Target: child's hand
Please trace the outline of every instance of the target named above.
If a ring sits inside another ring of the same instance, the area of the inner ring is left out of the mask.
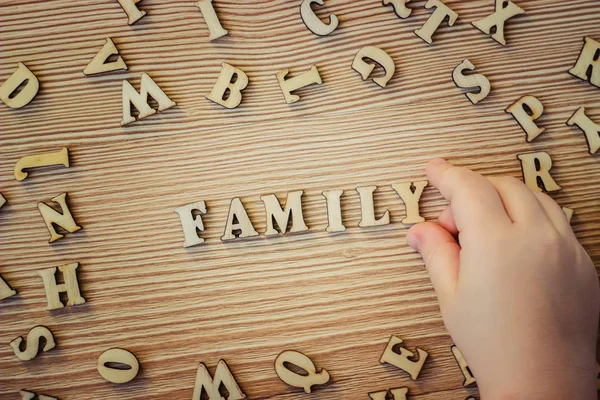
[[[429,221],[412,227],[407,236],[409,244],[422,254],[438,297],[444,321],[453,339],[467,361],[477,381],[483,400],[506,399],[560,399],[597,400],[595,355],[600,307],[600,293],[597,273],[591,260],[576,238],[561,208],[547,195],[533,192],[517,179],[506,177],[486,178],[467,169],[455,167],[438,158],[427,165],[427,175],[430,181],[451,204],[439,217],[440,226]]]

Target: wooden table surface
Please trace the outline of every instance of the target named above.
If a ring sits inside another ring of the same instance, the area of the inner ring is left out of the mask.
[[[493,0],[446,0],[460,16],[455,27],[442,26],[430,47],[413,34],[430,15],[422,0],[411,1],[413,16],[402,21],[378,0],[328,0],[317,12],[323,18],[333,11],[341,23],[332,35],[319,38],[306,29],[299,15],[299,1],[216,0],[215,7],[228,36],[209,43],[206,25],[194,1],[143,0],[138,6],[149,14],[132,26],[116,0],[52,1],[1,0],[0,5],[0,82],[4,82],[22,61],[39,77],[41,88],[36,98],[22,110],[0,106],[0,191],[9,201],[0,211],[0,273],[20,294],[0,302],[0,399],[19,399],[20,388],[68,399],[191,399],[198,362],[205,362],[212,374],[219,359],[225,359],[247,397],[257,399],[368,399],[367,393],[407,385],[414,399],[464,399],[478,390],[462,387],[463,377],[450,351],[452,341],[444,327],[432,286],[420,257],[405,245],[404,206],[389,185],[424,178],[424,164],[438,155],[483,173],[521,176],[517,153],[547,150],[554,162],[553,175],[564,190],[551,195],[563,206],[574,208],[573,228],[598,267],[600,260],[600,158],[590,155],[582,132],[564,123],[579,106],[586,106],[589,117],[600,120],[600,89],[566,73],[576,62],[586,35],[600,40],[600,1],[517,0],[527,13],[507,23],[508,46],[504,48],[469,24],[493,12]],[[282,199],[292,190],[304,190],[304,214],[310,233],[227,243],[220,242],[231,198],[241,197],[258,232],[266,228],[260,195],[275,193]],[[121,128],[121,85],[125,78],[137,88],[143,72],[148,73],[178,106]],[[302,351],[333,376],[329,384],[308,395],[280,381],[272,368],[277,354],[286,349]],[[79,261],[79,283],[87,304],[46,312],[45,292],[37,270]],[[68,191],[72,213],[83,229],[51,245],[36,203]],[[393,56],[398,70],[385,90],[362,78],[350,67],[355,54],[365,45],[377,45]],[[244,70],[251,80],[239,109],[228,110],[206,100],[224,61]],[[96,370],[97,356],[110,347],[128,348],[141,360],[141,374],[127,385],[104,382]],[[417,382],[403,371],[378,362],[391,334],[402,337],[411,351],[418,345],[430,354]],[[486,100],[474,107],[452,81],[451,71],[466,57],[492,81],[493,90]],[[538,96],[546,110],[539,122],[548,130],[532,144],[505,108],[524,95]],[[27,362],[17,360],[8,343],[40,323],[53,329],[58,347]],[[24,155],[57,150],[64,146],[70,149],[72,167],[34,170],[25,182],[16,182],[12,172],[15,162]],[[176,207],[206,200],[205,244],[186,249]],[[287,67],[293,75],[307,70],[316,63],[324,82],[301,90],[299,104],[286,105],[274,74]],[[110,36],[128,65],[130,70],[86,78],[82,70]],[[357,186],[378,185],[375,200],[378,215],[389,208],[391,225],[361,230]],[[326,234],[327,216],[322,190],[341,189],[346,233]],[[424,217],[433,221],[445,204],[436,189],[427,188],[420,205]]]

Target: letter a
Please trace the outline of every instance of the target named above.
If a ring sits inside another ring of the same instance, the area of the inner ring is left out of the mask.
[[[211,92],[205,97],[208,99],[227,108],[232,109],[238,107],[242,100],[242,95],[241,91],[246,88],[249,82],[248,77],[243,71],[226,63],[222,63],[222,70],[216,83]],[[225,92],[229,90],[229,95],[227,99],[224,99]],[[235,82],[231,83],[235,75],[236,79]]]
[[[192,400],[200,400],[202,395],[203,389],[207,395],[208,400],[224,400],[219,391],[219,387],[222,385],[226,388],[229,393],[227,400],[238,400],[245,399],[246,395],[242,391],[224,360],[219,360],[213,379],[204,363],[200,363],[198,369],[193,393]]]
[[[585,108],[581,106],[567,122],[567,126],[578,126],[585,134],[589,149],[590,154],[595,154],[600,148],[600,125],[592,121],[585,113]]]
[[[76,232],[82,228],[76,224],[66,202],[67,193],[64,193],[50,200],[59,204],[61,208],[62,213],[55,210],[43,202],[38,203],[38,208],[51,236],[49,242],[51,243],[64,237],[64,235],[57,233],[54,227],[55,224],[65,229],[70,233]]]
[[[12,108],[21,108],[31,102],[38,92],[39,88],[39,81],[37,78],[23,63],[19,62],[17,69],[0,87],[0,99],[8,106]],[[11,98],[11,96],[19,86],[26,82],[25,85],[18,94]]]
[[[17,294],[17,291],[12,289],[8,283],[0,276],[0,300],[3,300],[9,297],[13,296]]]
[[[472,22],[472,25],[484,33],[490,35],[492,27],[496,27],[496,31],[491,36],[494,40],[503,45],[506,45],[506,41],[504,35],[504,27],[505,23],[508,19],[520,14],[524,14],[526,12],[511,1],[503,0],[495,0],[496,7],[494,13],[478,21]]]
[[[462,71],[469,70],[475,70],[475,66],[468,60],[464,60],[459,66],[457,66],[453,72],[453,79],[456,86],[465,89],[480,88],[480,93],[466,93],[467,98],[474,104],[476,104],[486,98],[489,94],[491,90],[491,85],[488,79],[483,74],[464,75]]]
[[[232,240],[236,238],[234,231],[240,231],[238,238],[245,238],[259,236],[258,232],[255,230],[241,201],[239,198],[233,198],[231,202],[227,221],[224,234],[221,238],[222,241]]]
[[[549,172],[552,167],[552,160],[549,154],[545,152],[534,152],[521,154],[517,156],[521,163],[522,170],[525,184],[534,192],[540,192],[544,191],[551,192],[562,190],[560,186],[556,184]]]
[[[584,40],[585,43],[577,62],[573,68],[569,70],[569,73],[583,80],[589,80],[591,84],[600,88],[600,42],[597,41],[587,36]],[[587,73],[591,70],[591,73]]]
[[[400,354],[393,350],[396,346],[402,344],[403,340],[395,336],[392,336],[385,350],[380,359],[380,363],[389,363],[409,373],[413,381],[416,380],[428,355],[428,353],[418,347],[416,348],[419,357],[417,362],[409,360],[409,357],[414,357],[415,354],[403,347],[400,347]]]
[[[64,308],[64,306],[60,299],[60,293],[65,292],[67,293],[67,306],[84,304],[86,301],[80,294],[76,271],[79,265],[78,263],[74,263],[63,265],[58,267],[59,271],[63,274],[64,280],[64,284],[57,284],[55,275],[57,267],[55,267],[38,271],[38,274],[42,277],[45,289],[48,305],[47,310],[52,310]]]
[[[120,55],[118,50],[111,39],[112,38],[107,38],[105,43],[101,50],[97,53],[86,67],[83,72],[86,75],[92,75],[110,71],[123,70],[129,69]],[[118,59],[115,62],[105,63],[111,55],[118,55]]]
[[[17,358],[23,361],[27,361],[35,358],[38,354],[40,343],[40,339],[44,338],[46,342],[41,352],[47,352],[55,347],[55,343],[53,334],[47,327],[39,325],[32,328],[27,335],[26,344],[26,349],[23,351],[20,350],[20,346],[23,341],[23,337],[19,337],[10,342],[10,344]]]
[[[141,78],[140,93],[138,93],[128,81],[124,80],[122,89],[123,113],[123,119],[121,123],[122,126],[135,121],[135,119],[131,114],[131,110],[130,106],[132,103],[139,112],[138,121],[156,113],[156,110],[152,109],[148,104],[148,94],[158,103],[158,111],[163,111],[176,105],[146,73],[143,73]]]

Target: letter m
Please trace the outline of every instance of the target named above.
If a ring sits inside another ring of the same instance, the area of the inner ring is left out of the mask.
[[[198,368],[197,373],[192,400],[200,400],[202,397],[202,392],[204,391],[208,397],[209,400],[220,400],[224,399],[219,389],[222,386],[228,391],[229,395],[226,400],[241,400],[247,398],[240,388],[224,360],[219,360],[213,379],[204,363],[200,363]]]

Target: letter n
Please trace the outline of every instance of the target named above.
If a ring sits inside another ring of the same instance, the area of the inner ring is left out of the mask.
[[[55,224],[63,228],[70,233],[76,232],[82,228],[77,225],[70,211],[66,202],[67,193],[64,193],[50,200],[59,204],[61,208],[62,213],[57,211],[43,202],[38,203],[38,208],[51,236],[49,242],[51,243],[64,237],[64,235],[57,233],[54,226]]]

